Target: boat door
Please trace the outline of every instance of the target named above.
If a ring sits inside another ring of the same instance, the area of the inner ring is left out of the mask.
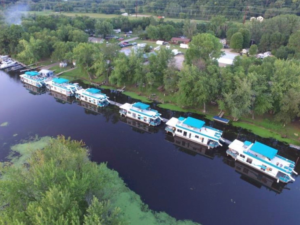
[[[189,133],[189,138],[191,138],[191,133]]]
[[[186,138],[187,135],[187,132],[185,131],[184,130],[183,134]]]

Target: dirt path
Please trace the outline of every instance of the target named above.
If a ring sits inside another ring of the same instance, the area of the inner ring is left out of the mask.
[[[46,66],[44,66],[40,69],[50,69],[52,67],[59,65],[59,62],[57,62]]]

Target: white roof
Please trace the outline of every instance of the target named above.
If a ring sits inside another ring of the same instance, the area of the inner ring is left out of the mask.
[[[166,125],[170,126],[175,127],[178,121],[178,118],[172,117],[171,119],[167,121]]]
[[[229,145],[229,148],[237,151],[241,152],[245,150],[244,148],[244,144],[243,142],[236,139]]]

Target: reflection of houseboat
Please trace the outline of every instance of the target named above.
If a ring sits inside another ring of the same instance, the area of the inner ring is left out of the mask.
[[[173,117],[167,122],[167,126],[165,129],[167,133],[170,133],[174,136],[178,136],[208,147],[209,148],[213,148],[217,147],[221,145],[220,142],[223,131],[207,126],[205,126],[205,122],[191,117],[186,117],[188,118],[181,117],[177,118]]]
[[[70,97],[60,93],[53,91],[50,90],[50,95],[54,97],[58,102],[63,103],[67,103],[72,104],[74,100],[74,98]]]
[[[49,90],[57,92],[66,96],[75,96],[76,91],[80,90],[82,88],[76,83],[69,83],[69,80],[62,78],[53,78],[53,79],[46,82],[46,86]]]
[[[132,127],[133,129],[134,130],[141,133],[154,133],[158,132],[158,128],[157,127],[149,126],[145,123],[126,117],[120,117],[120,119],[121,121],[126,123]]]
[[[99,114],[99,107],[96,106],[96,105],[88,103],[89,102],[79,101],[78,104],[83,107],[89,111],[93,112],[93,114]]]
[[[101,90],[94,88],[90,88],[86,89],[81,89],[77,91],[75,97],[79,100],[84,101],[97,106],[98,107],[103,107],[108,105],[109,103],[108,98],[105,93],[101,93]]]
[[[22,82],[27,83],[34,86],[39,87],[39,88],[45,86],[45,82],[52,78],[54,75],[53,71],[47,70],[41,70],[40,72],[34,71],[29,71],[25,72],[25,74],[20,75],[20,78]]]
[[[126,103],[120,106],[120,115],[123,116],[134,119],[152,126],[156,126],[160,125],[161,121],[160,115],[162,115],[159,112],[153,109],[151,109],[149,105],[139,102],[132,104]]]
[[[252,143],[248,141],[242,142],[238,140],[234,140],[229,146],[229,148],[225,153],[230,156],[236,160],[249,166],[275,179],[279,182],[287,183],[296,180],[292,177],[292,173],[297,174],[294,170],[295,166],[294,162],[283,157],[277,154],[278,150],[263,144],[259,142]]]
[[[192,142],[182,138],[176,136],[166,135],[166,140],[170,142],[176,144],[174,145],[179,146],[182,151],[186,152],[191,155],[195,155],[199,154],[207,157],[211,159],[215,158],[214,157],[214,151],[210,150],[207,148],[194,142]]]
[[[284,188],[284,184],[280,183],[277,183],[275,179],[265,175],[261,172],[250,167],[244,164],[237,161],[235,163],[235,171],[241,174],[241,179],[259,188],[262,188],[260,187],[264,186],[269,189],[278,193],[282,192],[282,191]]]
[[[46,91],[46,89],[44,88],[39,88],[35,86],[29,85],[31,84],[24,83],[23,86],[31,93],[35,95],[39,95],[45,93]]]

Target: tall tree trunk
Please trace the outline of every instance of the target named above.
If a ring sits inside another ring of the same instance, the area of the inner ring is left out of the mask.
[[[203,113],[206,113],[206,103],[204,101],[203,106]]]

